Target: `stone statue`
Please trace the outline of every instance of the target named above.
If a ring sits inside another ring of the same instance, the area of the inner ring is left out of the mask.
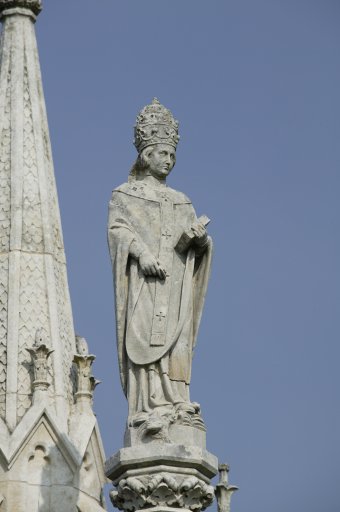
[[[121,381],[129,406],[129,416],[124,438],[124,447],[106,461],[105,474],[113,482],[114,488],[109,494],[113,505],[124,512],[153,510],[174,512],[181,511],[202,512],[213,502],[215,492],[209,481],[218,473],[218,459],[206,449],[206,429],[200,414],[200,404],[191,402],[189,393],[192,359],[210,273],[212,250],[212,242],[206,231],[209,220],[206,216],[197,218],[190,200],[182,193],[167,186],[166,181],[176,162],[176,149],[179,139],[177,122],[169,111],[155,99],[137,117],[134,142],[139,155],[132,168],[128,181],[113,191],[109,209],[108,238],[114,278],[118,351]],[[236,488],[227,484],[225,467],[221,466],[221,480],[216,492],[220,512],[227,512],[230,508],[230,496]]]
[[[197,218],[190,200],[186,195],[167,186],[166,181],[176,162],[176,148],[179,140],[178,123],[164,106],[155,98],[150,105],[146,106],[137,117],[134,143],[138,152],[138,157],[130,173],[128,182],[115,189],[109,207],[108,238],[114,278],[118,353],[122,386],[128,400],[130,427],[147,424],[149,431],[162,429],[162,418],[171,417],[173,422],[184,417],[196,417],[198,428],[204,426],[200,416],[199,405],[190,401],[189,389],[193,351],[195,344],[209,278],[212,252],[212,242],[206,231],[207,217]]]

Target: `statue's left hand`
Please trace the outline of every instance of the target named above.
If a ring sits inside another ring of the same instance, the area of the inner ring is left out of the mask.
[[[192,225],[191,229],[193,232],[195,236],[194,241],[198,246],[203,246],[207,243],[208,237],[207,232],[205,226],[200,222],[198,221]]]

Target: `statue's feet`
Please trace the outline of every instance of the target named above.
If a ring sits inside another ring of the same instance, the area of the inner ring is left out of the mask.
[[[176,412],[178,412],[182,411],[188,414],[196,414],[200,412],[200,405],[196,403],[185,402],[181,402],[181,403],[176,404]]]
[[[181,425],[190,426],[197,428],[203,431],[206,430],[204,422],[201,416],[201,410],[200,405],[196,402],[191,403],[185,402],[181,402],[183,403],[176,404],[176,409],[175,420],[174,422]]]
[[[155,416],[151,416],[146,422],[145,424],[144,431],[144,435],[149,435],[153,436],[160,432],[164,429],[165,425],[165,423],[163,419],[159,417]]]
[[[169,425],[171,423],[174,413],[167,408],[164,410],[159,407],[159,410],[151,412],[141,412],[134,415],[129,418],[129,427],[138,430],[138,439],[147,439],[152,440],[161,439],[169,443],[168,437]]]
[[[129,423],[128,421],[129,427],[138,427],[148,420],[150,414],[145,412],[140,412],[129,418]]]

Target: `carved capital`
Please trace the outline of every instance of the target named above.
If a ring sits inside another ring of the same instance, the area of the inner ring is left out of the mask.
[[[32,16],[32,14],[34,18],[38,15],[42,9],[42,0],[0,0],[0,17],[1,17],[13,14],[20,14]]]
[[[34,375],[35,379],[33,382],[33,390],[47,390],[50,384],[48,380],[48,358],[54,351],[49,348],[46,344],[42,343],[37,343],[31,348],[25,348],[31,354],[34,366]],[[36,342],[38,339],[39,335],[37,334]]]
[[[112,502],[115,507],[126,512],[131,512],[152,507],[170,507],[173,509],[185,509],[199,512],[205,509],[213,502],[214,496],[214,491],[213,487],[207,484],[195,476],[187,476],[172,474],[164,472],[150,476],[132,477],[125,478],[120,481],[116,491],[111,491],[110,496]]]
[[[85,355],[75,354],[73,361],[77,369],[77,387],[76,398],[79,399],[80,397],[85,398],[92,399],[94,388],[95,390],[96,385],[100,383],[100,381],[97,381],[92,375],[92,365],[95,359],[95,355]]]

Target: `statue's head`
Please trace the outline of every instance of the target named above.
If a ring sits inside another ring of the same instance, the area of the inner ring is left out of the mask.
[[[141,173],[148,173],[159,179],[164,179],[170,172],[175,164],[176,158],[176,148],[179,140],[178,129],[178,123],[174,118],[171,112],[167,109],[155,98],[154,98],[151,104],[143,108],[139,114],[136,121],[134,144],[138,152],[138,158],[130,174],[131,176]]]
[[[148,174],[153,176],[158,179],[164,179],[168,176],[175,164],[176,160],[176,149],[172,145],[166,144],[154,144],[143,149],[138,158],[139,169],[146,175]]]

